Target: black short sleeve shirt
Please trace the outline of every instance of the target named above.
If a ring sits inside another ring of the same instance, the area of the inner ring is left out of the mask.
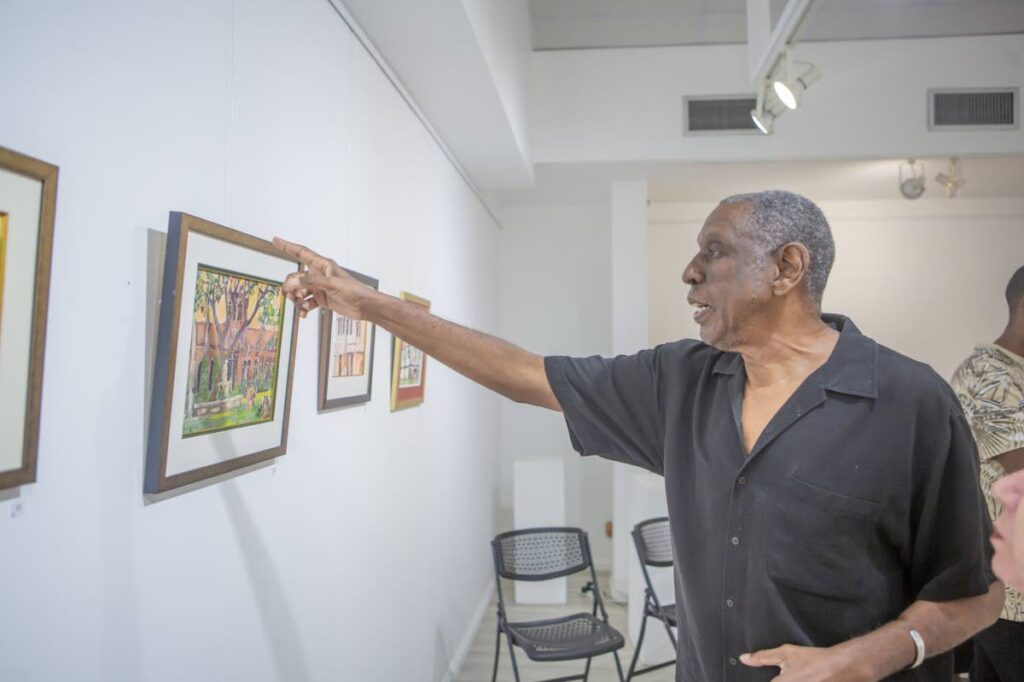
[[[829,646],[867,633],[894,619],[915,600],[942,601],[985,594],[990,583],[990,524],[980,491],[974,441],[952,390],[932,369],[873,342],[844,317],[823,316],[841,335],[829,360],[806,379],[765,428],[749,455],[743,445],[740,425],[745,373],[742,357],[687,339],[628,356],[579,358],[549,357],[544,360],[549,382],[562,407],[574,447],[583,455],[599,455],[664,475],[676,565],[676,604],[679,624],[677,681],[771,680],[777,668],[748,668],[738,661],[740,654],[784,645]],[[953,667],[948,653],[891,678],[901,680],[949,679]]]

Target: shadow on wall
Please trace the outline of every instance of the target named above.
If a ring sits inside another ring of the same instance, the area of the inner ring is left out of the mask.
[[[234,481],[222,483],[221,489],[228,517],[232,522],[248,575],[256,606],[260,614],[265,636],[278,678],[290,682],[306,682],[312,679],[305,658],[294,617],[280,579],[269,553]]]

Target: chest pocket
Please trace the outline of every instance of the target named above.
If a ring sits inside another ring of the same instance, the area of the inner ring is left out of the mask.
[[[801,607],[817,609],[839,602],[863,602],[865,576],[871,569],[867,554],[878,540],[876,526],[881,509],[880,503],[842,495],[803,481],[790,475],[785,480],[774,502],[766,565],[769,576],[787,602],[797,610]]]

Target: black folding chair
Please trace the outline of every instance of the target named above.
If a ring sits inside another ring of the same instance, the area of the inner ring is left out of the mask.
[[[671,628],[677,625],[675,604],[661,605],[654,590],[648,570],[648,566],[659,567],[673,567],[672,545],[668,517],[660,517],[646,520],[636,525],[631,533],[635,544],[640,564],[646,584],[643,615],[640,633],[627,676],[627,682],[635,676],[651,672],[675,664],[675,659],[637,670],[636,667],[644,638],[648,618],[655,618],[663,623],[674,650],[676,650],[676,639]]]
[[[518,645],[533,661],[562,661],[586,658],[586,667],[582,674],[549,679],[542,682],[561,682],[588,679],[592,657],[612,652],[621,682],[624,676],[617,651],[624,646],[624,637],[608,623],[608,618],[599,588],[586,533],[581,528],[553,527],[512,531],[500,534],[491,542],[496,574],[498,602],[496,647],[492,681],[496,680],[503,632],[506,637],[516,681],[520,680],[514,647]],[[589,569],[593,595],[593,609],[591,613],[581,612],[557,618],[527,622],[509,622],[501,586],[501,579],[529,581],[540,581],[569,575]]]

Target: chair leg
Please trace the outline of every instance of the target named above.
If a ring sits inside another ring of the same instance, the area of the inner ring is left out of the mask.
[[[506,633],[506,636],[508,644],[514,675],[516,682],[520,682],[520,680],[517,663],[515,657],[513,643],[510,634]]]
[[[592,659],[589,656],[586,661],[586,664],[583,678],[583,682],[587,682]]]
[[[667,632],[669,638],[671,642],[674,653],[677,649],[677,643],[671,627],[667,622],[662,621]]]
[[[617,671],[619,679],[619,682],[626,682],[623,676],[623,672],[620,660],[618,655],[618,651],[612,651],[615,660]]]
[[[492,682],[496,682],[501,643],[501,628],[499,624],[497,627],[496,643],[495,656],[492,674]]]
[[[642,619],[641,629],[640,633],[626,678],[626,682],[628,682],[632,679],[638,660],[643,640],[644,640],[646,625],[648,617],[646,612]]]

